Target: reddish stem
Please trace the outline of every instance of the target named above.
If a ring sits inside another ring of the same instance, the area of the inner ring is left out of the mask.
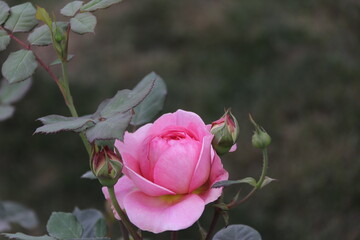
[[[7,32],[7,33],[10,37],[10,38],[14,40],[25,49],[30,50],[32,51],[38,63],[39,63],[55,82],[58,86],[66,102],[67,102],[67,100],[65,92],[61,85],[59,78],[58,78],[50,68],[49,66],[45,64],[39,56],[35,53],[31,47],[31,45],[25,43],[14,35],[12,32],[0,26],[0,30],[1,29]]]

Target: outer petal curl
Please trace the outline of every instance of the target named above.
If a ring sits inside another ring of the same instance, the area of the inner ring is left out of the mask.
[[[197,194],[189,194],[184,196],[180,196],[180,199],[173,200],[165,199],[168,197],[151,197],[140,191],[134,191],[124,197],[124,205],[129,218],[132,223],[141,229],[155,233],[158,233],[171,230],[171,231],[175,231],[187,228],[197,221],[203,213],[205,205],[203,200]],[[176,199],[178,196],[174,196]]]

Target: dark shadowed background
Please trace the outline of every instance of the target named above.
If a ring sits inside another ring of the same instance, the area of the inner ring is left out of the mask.
[[[265,240],[360,239],[360,143],[360,2],[356,0],[222,0],[184,0],[180,1],[158,0],[125,0],[120,4],[95,13],[99,21],[94,35],[79,36],[73,33],[69,52],[77,56],[69,65],[71,86],[76,106],[81,115],[93,112],[102,99],[111,97],[120,89],[134,87],[141,78],[153,70],[167,82],[169,92],[164,112],[173,112],[180,108],[198,113],[208,123],[221,116],[225,107],[231,107],[239,121],[241,129],[237,151],[223,158],[223,162],[232,179],[259,175],[261,168],[261,153],[251,146],[252,127],[246,114],[250,113],[271,135],[269,176],[280,180],[260,191],[249,201],[230,213],[230,222],[250,225],[259,231]],[[41,68],[34,74],[34,84],[25,98],[17,104],[16,113],[12,119],[0,123],[0,199],[18,201],[38,212],[42,225],[32,233],[43,234],[45,224],[52,211],[72,211],[75,205],[81,208],[95,207],[104,211],[104,200],[98,182],[79,178],[88,168],[88,159],[79,137],[71,133],[62,133],[54,135],[31,135],[40,124],[35,119],[52,114],[69,115],[57,87]],[[32,1],[54,12],[60,21],[59,9],[70,1],[48,0]],[[198,239],[197,225],[179,234],[181,239]],[[49,62],[55,58],[50,47],[40,53]],[[210,206],[201,222],[206,228],[209,224],[212,210]],[[229,199],[240,189],[237,185],[226,190]],[[5,61],[9,51],[0,52],[0,61]],[[8,0],[10,6],[26,1]],[[12,50],[18,49],[17,44],[11,43]],[[249,189],[245,186],[241,190],[244,195]]]

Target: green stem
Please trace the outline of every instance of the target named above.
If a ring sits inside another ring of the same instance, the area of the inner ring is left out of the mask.
[[[256,185],[245,197],[240,200],[236,201],[233,201],[226,205],[230,209],[239,205],[245,202],[249,199],[250,199],[253,194],[259,189],[260,189],[265,179],[268,167],[268,155],[267,150],[265,147],[262,151],[263,157],[263,165],[261,174],[259,179]]]
[[[205,240],[210,240],[212,236],[216,226],[218,220],[221,212],[222,211],[217,208],[216,209],[215,207],[214,212],[213,218],[211,223],[207,234]]]
[[[65,94],[65,102],[70,112],[73,117],[78,117],[78,114],[73,102],[73,99],[70,91],[68,79],[67,64],[67,63],[63,61],[61,62],[62,74],[62,78],[60,79],[61,85]],[[91,155],[91,148],[90,144],[87,139],[84,133],[80,133],[80,136],[87,151],[90,157]]]
[[[265,179],[267,170],[268,168],[268,155],[267,150],[265,147],[262,151],[263,157],[263,166],[261,175],[259,180],[256,185],[256,187],[257,189],[261,188],[262,185]]]
[[[130,222],[130,221],[126,215],[120,207],[117,201],[116,196],[114,191],[114,187],[113,186],[111,187],[107,187],[109,192],[109,194],[112,204],[114,208],[118,214],[121,220],[131,235],[134,239],[135,240],[140,240],[142,239],[138,234],[136,230],[135,230]]]
[[[129,240],[129,235],[128,231],[125,226],[123,222],[122,221],[118,221],[120,224],[121,229],[122,233],[123,240]]]

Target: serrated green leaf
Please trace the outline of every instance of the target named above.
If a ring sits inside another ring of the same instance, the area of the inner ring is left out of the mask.
[[[216,182],[212,187],[213,188],[225,187],[237,184],[245,183],[250,184],[250,185],[255,187],[256,185],[256,181],[255,179],[251,177],[249,177],[239,180],[228,180]]]
[[[82,175],[81,178],[88,179],[92,179],[93,180],[98,178],[93,174],[93,172],[92,171],[88,171]]]
[[[30,209],[18,203],[10,201],[3,201],[3,205],[5,209],[6,216],[5,221],[12,223],[18,224],[23,227],[27,229],[31,229],[37,226],[38,224],[38,220],[33,210]]]
[[[0,87],[0,103],[3,104],[11,104],[16,102],[21,99],[30,88],[32,83],[32,79],[30,78],[28,79],[18,83],[9,84],[7,80],[3,79],[1,82]]]
[[[0,25],[4,23],[8,17],[9,15],[9,11],[10,9],[8,5],[4,1],[0,1]]]
[[[123,0],[93,0],[87,3],[82,7],[81,6],[81,11],[94,11],[100,9],[106,8],[114,4],[121,2]]]
[[[37,6],[35,18],[43,22],[51,29],[52,27],[52,21],[48,13],[44,8]]]
[[[86,130],[86,135],[87,139],[91,142],[95,142],[93,141],[98,140],[118,139],[122,140],[123,138],[124,133],[130,122],[132,116],[130,111],[126,111],[128,112],[123,112],[116,114],[113,116],[109,118],[103,120],[99,122],[94,126],[93,127]]]
[[[92,14],[88,12],[84,12],[86,13],[79,13],[75,15],[76,16],[70,19],[71,30],[77,33],[82,34],[89,33],[93,33],[97,22],[96,17]]]
[[[105,219],[102,218],[97,221],[95,225],[94,234],[96,238],[102,238],[106,236],[107,234],[107,225]]]
[[[2,73],[5,78],[11,83],[22,81],[30,77],[34,72],[38,65],[35,56],[32,51],[28,50],[20,50],[10,54],[6,61],[4,63],[2,67]]]
[[[56,64],[61,64],[61,60],[59,59],[57,59],[53,61],[50,65],[51,66],[58,65]],[[68,62],[76,55],[73,55],[69,54],[67,57],[67,62]]]
[[[267,176],[265,176],[265,178],[261,185],[261,188],[265,187],[265,186],[274,181],[277,181],[277,179],[274,179]]]
[[[41,236],[32,236],[26,235],[22,233],[8,234],[10,233],[5,233],[1,234],[9,238],[10,239],[27,240],[56,240],[56,239],[47,235]]]
[[[165,82],[155,73],[151,73],[145,77],[133,90],[141,89],[145,86],[149,85],[150,82],[155,81],[154,86],[151,91],[145,99],[138,106],[133,109],[135,113],[131,121],[132,125],[138,126],[151,121],[162,109],[164,104],[167,93]]]
[[[103,214],[99,211],[95,209],[87,209],[81,210],[77,208],[73,211],[73,213],[81,225],[83,229],[82,237],[80,238],[92,238],[99,237],[95,235],[95,229],[96,225],[99,220],[104,220],[104,218]],[[103,236],[98,236],[101,237],[105,237]]]
[[[60,239],[68,239],[81,238],[83,230],[80,223],[79,223],[74,215],[70,213],[57,212],[53,212],[49,219],[46,227],[48,232],[50,236]]]
[[[29,3],[25,3],[11,7],[10,12],[10,16],[5,23],[4,27],[9,30],[13,32],[26,32],[31,30],[38,22],[35,17],[36,11],[32,4],[28,2]]]
[[[7,33],[6,31],[0,29],[0,51],[1,51],[5,50],[10,42],[10,37]]]
[[[119,112],[124,112],[136,107],[149,95],[153,88],[155,83],[155,79],[152,79],[152,81],[146,81],[147,84],[142,84],[140,88],[140,86],[133,89],[132,91],[127,89],[119,91],[117,93],[112,99],[108,100],[106,104],[102,103],[102,109],[98,112],[101,116],[106,118],[115,114]]]
[[[50,45],[52,42],[51,34],[48,26],[46,25],[42,25],[42,26],[35,28],[33,32],[30,33],[27,40],[30,43],[33,45],[44,46]]]
[[[13,114],[15,110],[16,109],[12,106],[4,105],[0,105],[0,121],[3,121],[11,117]]]
[[[95,125],[95,121],[88,116],[84,116],[79,118],[73,117],[66,117],[55,115],[51,115],[39,119],[44,125],[41,127],[37,128],[34,134],[39,133],[55,133],[61,131],[70,131],[81,132],[88,128],[93,126]]]
[[[213,238],[213,240],[260,240],[262,239],[259,233],[254,229],[248,226],[239,224],[237,225],[231,225],[217,232]]]
[[[73,1],[64,6],[60,11],[61,14],[65,16],[70,17],[74,16],[80,9],[82,7],[83,1]]]

